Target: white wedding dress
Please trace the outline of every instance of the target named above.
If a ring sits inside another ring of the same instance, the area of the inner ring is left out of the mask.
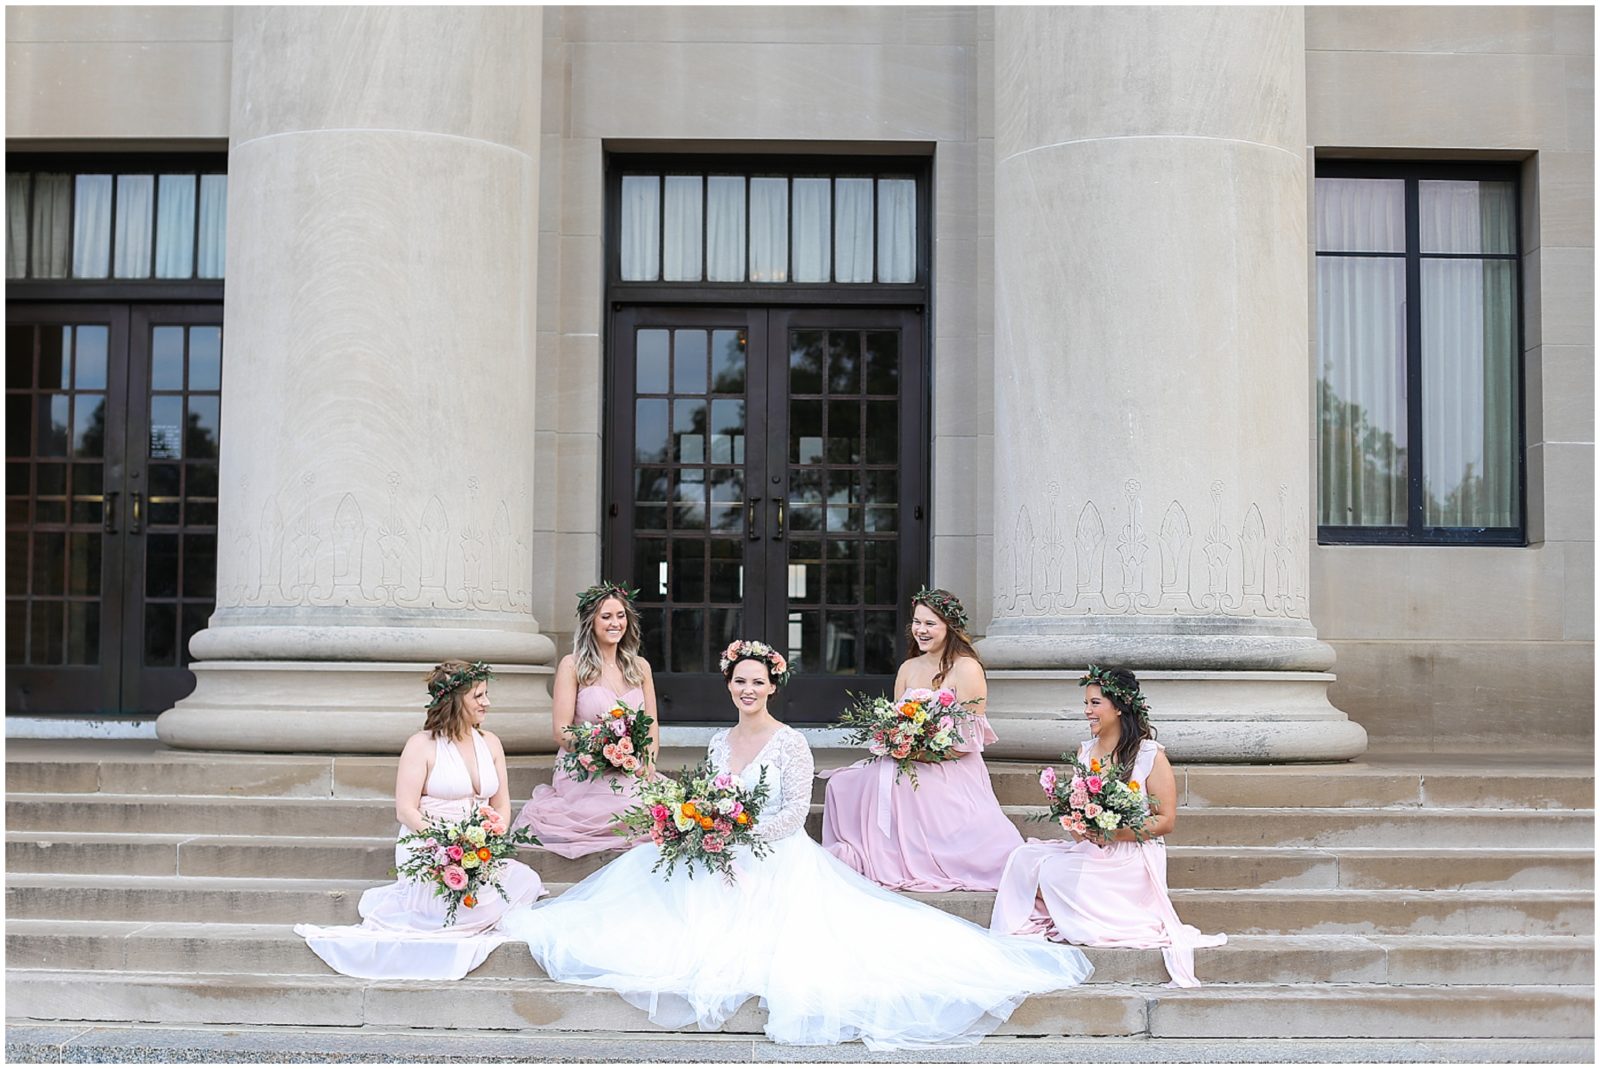
[[[613,989],[661,1026],[717,1029],[751,996],[767,1010],[766,1035],[778,1043],[814,1045],[861,1039],[872,1051],[974,1043],[998,1027],[1028,995],[1077,985],[1093,970],[1079,950],[1043,940],[993,935],[977,925],[884,889],[864,879],[804,834],[815,766],[803,734],[785,725],[738,776],[752,786],[764,770],[771,793],[758,826],[773,849],[759,860],[738,849],[734,884],[700,870],[691,881],[681,869],[670,879],[651,871],[660,850],[646,841],[558,897],[505,915],[500,931],[525,942],[551,979]],[[715,735],[708,749],[718,771],[730,771],[725,729]]]

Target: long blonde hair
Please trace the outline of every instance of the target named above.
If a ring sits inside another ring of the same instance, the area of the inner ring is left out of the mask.
[[[643,658],[638,655],[642,640],[640,617],[632,602],[618,593],[597,599],[585,610],[581,605],[577,613],[578,625],[573,638],[574,667],[580,688],[600,681],[603,663],[594,628],[595,621],[603,605],[612,600],[620,601],[624,609],[627,626],[618,647],[617,660],[625,681],[633,686],[642,686],[644,682]]]

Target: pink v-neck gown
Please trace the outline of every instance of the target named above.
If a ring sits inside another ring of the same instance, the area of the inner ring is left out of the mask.
[[[339,973],[360,978],[458,980],[477,967],[506,938],[496,926],[510,908],[529,905],[546,892],[541,880],[526,864],[509,859],[502,862],[498,880],[507,893],[505,898],[486,886],[473,907],[459,906],[454,924],[445,926],[446,903],[430,883],[405,879],[364,891],[358,905],[361,925],[330,927],[298,925],[294,929],[318,956]],[[474,791],[471,775],[455,742],[436,737],[434,763],[425,784],[420,807],[425,817],[446,821],[460,820],[499,791],[498,772],[484,738],[476,731],[472,732],[481,788]],[[405,862],[408,851],[396,842],[396,865]],[[400,826],[401,837],[409,830]]]
[[[827,774],[822,843],[840,860],[886,889],[908,891],[996,890],[1008,856],[1023,843],[1022,836],[1002,810],[993,791],[981,750],[998,739],[982,715],[963,724],[962,757],[941,763],[919,763],[916,789],[905,774],[896,778],[897,766],[890,758],[872,758]]]
[[[582,781],[576,780],[557,765],[550,785],[537,786],[513,823],[513,827],[529,827],[545,849],[569,860],[604,850],[623,850],[633,841],[615,832],[620,826],[618,815],[638,801],[636,778],[605,775]],[[619,696],[601,683],[580,688],[576,700],[576,721],[597,724],[619,699],[637,707],[643,700],[643,691],[638,686]],[[621,786],[621,792],[612,789],[614,782]],[[564,748],[558,752],[558,758],[566,753]]]
[[[1085,841],[1031,839],[1013,854],[1006,867],[997,894],[990,927],[995,934],[1042,934],[1050,939],[1083,946],[1161,949],[1172,987],[1198,987],[1193,961],[1195,948],[1225,945],[1226,934],[1206,934],[1179,921],[1170,899],[1167,883],[1167,855],[1163,839],[1155,838],[1142,843],[1115,841],[1104,847]],[[1161,746],[1152,740],[1143,741],[1130,778],[1145,784]],[[1086,756],[1091,742],[1085,742],[1079,756]]]

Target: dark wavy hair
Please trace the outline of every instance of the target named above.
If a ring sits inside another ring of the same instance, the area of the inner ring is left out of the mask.
[[[1102,687],[1102,694],[1119,713],[1120,739],[1110,759],[1123,770],[1125,776],[1130,776],[1142,741],[1156,738],[1157,733],[1155,727],[1139,716],[1127,698]],[[1115,668],[1105,670],[1104,675],[1116,689],[1132,693],[1140,693],[1139,683],[1134,673],[1126,669]]]

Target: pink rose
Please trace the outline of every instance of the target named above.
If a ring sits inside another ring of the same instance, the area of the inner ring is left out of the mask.
[[[1098,793],[1104,788],[1104,780],[1099,775],[1091,775],[1085,780],[1085,785],[1089,793],[1093,794]]]
[[[1040,772],[1039,779],[1040,786],[1044,790],[1046,794],[1053,794],[1057,783],[1057,774],[1053,767],[1046,767]]]
[[[737,818],[740,814],[744,812],[744,808],[741,802],[735,799],[732,809],[728,815],[732,818]]]
[[[586,754],[580,756],[578,760],[581,767],[587,770],[593,771],[594,766],[594,761],[590,755]]]
[[[624,771],[631,773],[636,771],[639,767],[639,762],[637,758],[628,754],[621,759],[621,766]]]
[[[733,784],[732,776],[728,773],[720,773],[713,779],[712,784],[713,788],[719,790],[728,790],[732,788]]]
[[[910,749],[909,744],[903,743],[894,748],[891,752],[892,756],[897,760],[906,758],[909,754]]]
[[[660,825],[652,827],[650,832],[650,836],[653,843],[659,847],[663,845],[666,841]]]
[[[956,700],[956,696],[954,692],[948,689],[940,689],[937,694],[937,702],[942,707],[947,708],[954,704]]]
[[[1073,791],[1079,791],[1085,789],[1085,783],[1083,779],[1080,775],[1075,775],[1071,781],[1070,786]]]
[[[723,819],[717,819],[713,824],[715,831],[724,836],[731,834],[733,827],[730,821]]]
[[[772,655],[772,664],[773,674],[777,675],[781,675],[785,672],[787,667],[786,660],[780,655],[775,652]]]
[[[670,810],[664,805],[658,803],[651,807],[650,812],[653,819],[660,822],[666,821],[671,815]]]
[[[456,865],[449,865],[442,870],[442,878],[447,887],[453,890],[459,890],[467,886],[468,876],[462,868]]]
[[[602,748],[602,754],[607,761],[613,764],[619,763],[621,755],[614,744],[608,744]]]
[[[869,752],[876,756],[883,756],[887,754],[888,750],[887,746],[880,741],[876,741],[869,745]]]
[[[729,645],[724,651],[723,656],[726,659],[733,659],[739,652],[741,643],[736,640]]]
[[[1072,807],[1080,809],[1088,804],[1088,794],[1080,789],[1072,792],[1069,798],[1069,803]]]
[[[448,863],[450,860],[448,853],[442,848],[435,848],[431,856],[435,864],[442,866]]]
[[[619,752],[625,755],[634,753],[634,748],[631,739],[623,736],[616,745]]]
[[[430,836],[424,842],[424,846],[430,849],[437,849],[440,845],[439,841],[434,837]]]
[[[722,838],[716,835],[709,834],[702,837],[701,844],[707,853],[716,854],[723,851],[725,844]]]
[[[1084,815],[1088,820],[1092,820],[1099,816],[1103,811],[1100,805],[1093,803],[1089,803],[1084,808]]]
[[[1059,823],[1064,830],[1072,830],[1074,823],[1074,821],[1071,815],[1062,815],[1059,819]]]
[[[938,722],[938,730],[952,730],[955,726],[955,720],[949,716],[942,716]]]
[[[451,861],[459,861],[462,857],[464,852],[461,846],[452,844],[446,848],[446,852]]]

